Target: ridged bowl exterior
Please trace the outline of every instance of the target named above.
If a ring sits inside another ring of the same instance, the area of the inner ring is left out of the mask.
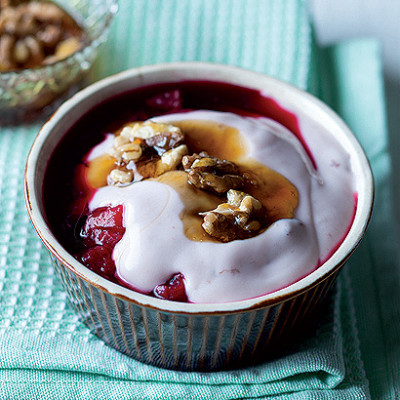
[[[309,290],[298,294],[293,298],[277,304],[235,313],[222,312],[198,314],[165,312],[151,307],[146,307],[112,295],[86,282],[61,264],[56,258],[51,257],[74,306],[87,326],[108,345],[142,362],[163,368],[185,370],[218,370],[239,365],[268,352],[268,347],[279,339],[288,335],[308,317],[322,301],[334,282],[337,272],[322,282]]]

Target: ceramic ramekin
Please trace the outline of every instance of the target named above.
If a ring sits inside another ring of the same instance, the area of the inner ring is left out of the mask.
[[[328,107],[312,96],[285,83],[264,75],[229,66],[200,63],[174,63],[136,68],[102,80],[81,91],[62,105],[40,131],[34,143],[27,160],[24,185],[26,205],[32,224],[49,252],[73,304],[89,328],[108,345],[140,361],[160,367],[184,370],[214,370],[228,367],[250,360],[261,352],[267,352],[272,343],[279,343],[315,310],[331,287],[338,272],[362,239],[371,215],[373,200],[373,179],[368,161],[360,145],[343,121]],[[53,235],[46,220],[42,200],[42,188],[45,169],[52,151],[63,136],[80,117],[101,102],[127,90],[158,83],[183,81],[181,80],[202,80],[224,82],[258,90],[305,120],[324,125],[344,146],[352,158],[352,165],[357,182],[358,204],[352,225],[344,241],[329,259],[312,273],[288,287],[267,295],[236,302],[217,304],[197,304],[166,301],[138,293],[104,279],[81,264],[66,251]]]

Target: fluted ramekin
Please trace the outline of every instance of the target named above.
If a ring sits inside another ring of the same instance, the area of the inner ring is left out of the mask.
[[[313,313],[328,292],[341,268],[360,242],[366,230],[371,214],[373,202],[373,178],[368,161],[360,145],[346,125],[332,110],[312,96],[288,84],[264,75],[229,66],[201,63],[173,63],[133,69],[105,79],[94,84],[80,92],[63,104],[41,130],[34,143],[27,160],[24,185],[26,205],[32,223],[42,241],[49,251],[59,274],[74,306],[90,329],[107,344],[140,361],[160,367],[185,370],[214,370],[233,366],[252,359],[260,353],[267,353],[272,343],[284,344],[285,338]],[[297,282],[273,293],[241,301],[217,304],[198,304],[167,301],[141,294],[106,280],[84,266],[65,250],[53,234],[46,220],[42,198],[44,173],[49,158],[56,145],[73,124],[89,110],[108,99],[129,90],[154,84],[187,80],[212,81],[229,83],[260,91],[300,117],[322,125],[341,142],[351,156],[358,194],[358,203],[353,222],[345,239],[328,260],[316,270]]]

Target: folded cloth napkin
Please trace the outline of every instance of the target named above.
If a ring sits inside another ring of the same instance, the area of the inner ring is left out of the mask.
[[[41,396],[54,399],[76,398],[93,399],[131,399],[245,399],[260,398],[299,399],[309,398],[328,399],[342,399],[369,398],[358,347],[348,278],[343,274],[332,298],[324,311],[324,315],[314,334],[288,350],[286,354],[277,359],[258,365],[237,370],[208,373],[188,373],[164,370],[144,365],[104,345],[75,321],[75,325],[79,332],[64,333],[44,332],[39,329],[23,330],[19,336],[15,330],[2,335],[0,343],[1,353],[0,374],[2,398],[32,399]]]
[[[348,263],[350,280],[353,291],[362,357],[370,386],[371,398],[376,399],[400,399],[400,281],[399,240],[394,221],[395,213],[393,205],[391,185],[391,163],[388,150],[389,144],[386,130],[382,78],[381,80],[380,45],[369,40],[360,40],[339,45],[325,52],[319,60],[319,64],[326,73],[319,74],[319,79],[336,82],[321,94],[331,104],[350,126],[362,144],[370,161],[375,178],[375,203],[373,215],[369,230],[357,251]]]
[[[379,251],[395,251],[374,237],[381,234],[379,222],[373,225],[366,243],[351,260],[350,268],[340,275],[338,284],[314,333],[300,340],[278,358],[243,369],[210,373],[186,373],[164,370],[144,365],[106,346],[80,322],[56,276],[46,252],[29,223],[22,197],[22,178],[26,155],[38,129],[37,125],[0,129],[0,399],[60,398],[111,399],[237,399],[266,398],[289,399],[370,399],[368,377],[376,385],[374,390],[381,395],[387,386],[396,391],[394,375],[379,386],[379,380],[373,372],[370,342],[366,338],[370,331],[367,326],[368,313],[360,298],[365,283],[371,296],[365,302],[374,313],[372,327],[380,330],[374,337],[381,353],[378,358],[381,374],[389,374],[386,344],[382,332],[383,321],[379,318],[385,303],[377,298],[385,289],[383,280],[373,288]],[[228,63],[271,74],[330,100],[356,129],[371,156],[378,142],[385,143],[385,130],[376,119],[383,118],[383,94],[375,90],[374,98],[367,101],[363,92],[364,81],[354,82],[351,103],[338,96],[328,96],[337,88],[345,90],[340,84],[355,80],[360,66],[353,56],[363,49],[361,61],[376,67],[363,69],[368,88],[379,87],[381,82],[375,45],[362,43],[325,52],[321,60],[312,40],[310,26],[303,1],[297,0],[194,0],[187,3],[176,0],[120,0],[120,10],[112,29],[110,38],[104,47],[93,72],[93,80],[132,66],[179,60],[196,60]],[[379,188],[385,194],[388,189],[388,173],[387,154],[383,146],[372,160]],[[375,111],[375,124],[360,127],[359,120],[368,118],[372,104]],[[375,214],[382,216],[391,208],[379,201]],[[325,71],[339,72],[326,80]],[[393,306],[391,316],[399,316],[398,310]],[[384,221],[390,228],[391,224],[387,217]],[[362,329],[358,334],[357,322]]]

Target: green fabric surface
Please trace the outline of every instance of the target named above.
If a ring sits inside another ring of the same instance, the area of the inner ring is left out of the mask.
[[[29,223],[22,196],[22,181],[25,159],[41,123],[0,129],[0,399],[69,398],[102,399],[249,399],[262,398],[291,399],[400,399],[399,303],[393,300],[400,287],[396,274],[397,258],[395,242],[385,239],[394,233],[389,181],[390,165],[386,149],[386,133],[379,52],[375,42],[353,42],[322,51],[315,47],[304,3],[299,0],[134,0],[120,0],[120,10],[92,72],[92,81],[134,66],[160,62],[200,60],[232,64],[267,73],[310,91],[329,102],[345,119],[361,141],[371,161],[376,180],[377,195],[373,221],[364,241],[340,275],[337,286],[314,333],[302,339],[279,358],[239,370],[208,373],[186,373],[163,370],[141,364],[106,346],[85,327],[74,311],[52,267],[46,251]]]
[[[318,93],[344,118],[363,145],[371,164],[375,178],[375,204],[372,221],[366,236],[355,254],[349,261],[349,272],[354,295],[361,350],[366,372],[370,383],[371,398],[376,399],[400,399],[400,271],[398,237],[394,221],[394,209],[391,186],[391,162],[388,151],[388,140],[386,132],[385,108],[383,98],[383,83],[381,79],[370,79],[381,75],[380,48],[375,42],[365,40],[346,43],[321,53],[319,61],[322,72],[320,79],[330,78],[331,84],[327,86],[321,85],[322,91]]]

